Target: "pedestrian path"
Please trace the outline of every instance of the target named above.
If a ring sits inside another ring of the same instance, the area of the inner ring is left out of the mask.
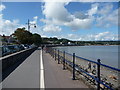
[[[88,88],[82,81],[76,80],[72,80],[72,73],[67,70],[62,70],[62,64],[57,64],[57,62],[47,53],[39,49],[35,51],[34,51],[27,59],[12,72],[2,83],[2,88]]]
[[[4,80],[2,84],[2,88],[39,88],[40,84],[39,83],[40,78],[39,80],[40,72],[39,74],[40,70],[39,72],[40,69],[39,68],[40,66],[39,67],[40,55],[40,50],[37,50],[33,53],[20,65]]]
[[[47,53],[43,52],[44,69],[45,75],[45,87],[48,88],[88,88],[84,83],[78,80],[72,80],[72,76],[71,72],[67,70],[63,70],[62,68],[62,64],[57,64],[57,62]]]

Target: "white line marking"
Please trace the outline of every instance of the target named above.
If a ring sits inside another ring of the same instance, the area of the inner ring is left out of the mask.
[[[44,70],[42,57],[42,51],[41,49],[41,53],[40,58],[41,56],[40,61],[40,88],[44,89],[45,88],[44,79]]]

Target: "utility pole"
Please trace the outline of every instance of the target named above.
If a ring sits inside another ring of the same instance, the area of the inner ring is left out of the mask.
[[[36,25],[35,24],[31,24],[29,18],[27,23],[26,23],[28,26],[28,31],[30,31],[30,26],[33,25],[34,25],[34,28],[36,28]]]
[[[28,26],[28,31],[30,31],[30,22],[28,18],[28,24],[27,22]]]

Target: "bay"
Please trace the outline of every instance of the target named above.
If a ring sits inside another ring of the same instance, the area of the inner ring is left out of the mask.
[[[118,47],[120,46],[115,45],[113,46],[71,46],[57,47],[56,48],[62,51],[65,51],[71,54],[75,53],[76,55],[82,57],[93,61],[97,61],[97,59],[100,59],[102,64],[104,64],[114,67],[118,68],[119,63],[118,65],[119,59],[118,61],[119,57],[119,52]]]

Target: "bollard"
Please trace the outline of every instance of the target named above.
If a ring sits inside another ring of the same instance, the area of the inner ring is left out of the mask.
[[[55,50],[55,62],[56,60],[56,48]]]
[[[58,52],[58,64],[60,64],[59,59],[59,49]]]
[[[98,81],[100,81],[100,62],[101,64],[100,59],[98,59],[97,62],[98,62],[97,67],[97,73]],[[100,82],[98,82],[97,86],[97,90],[100,90]]]
[[[73,53],[73,78],[71,79],[75,80],[75,53]]]
[[[65,70],[65,50],[63,53],[63,70]]]

